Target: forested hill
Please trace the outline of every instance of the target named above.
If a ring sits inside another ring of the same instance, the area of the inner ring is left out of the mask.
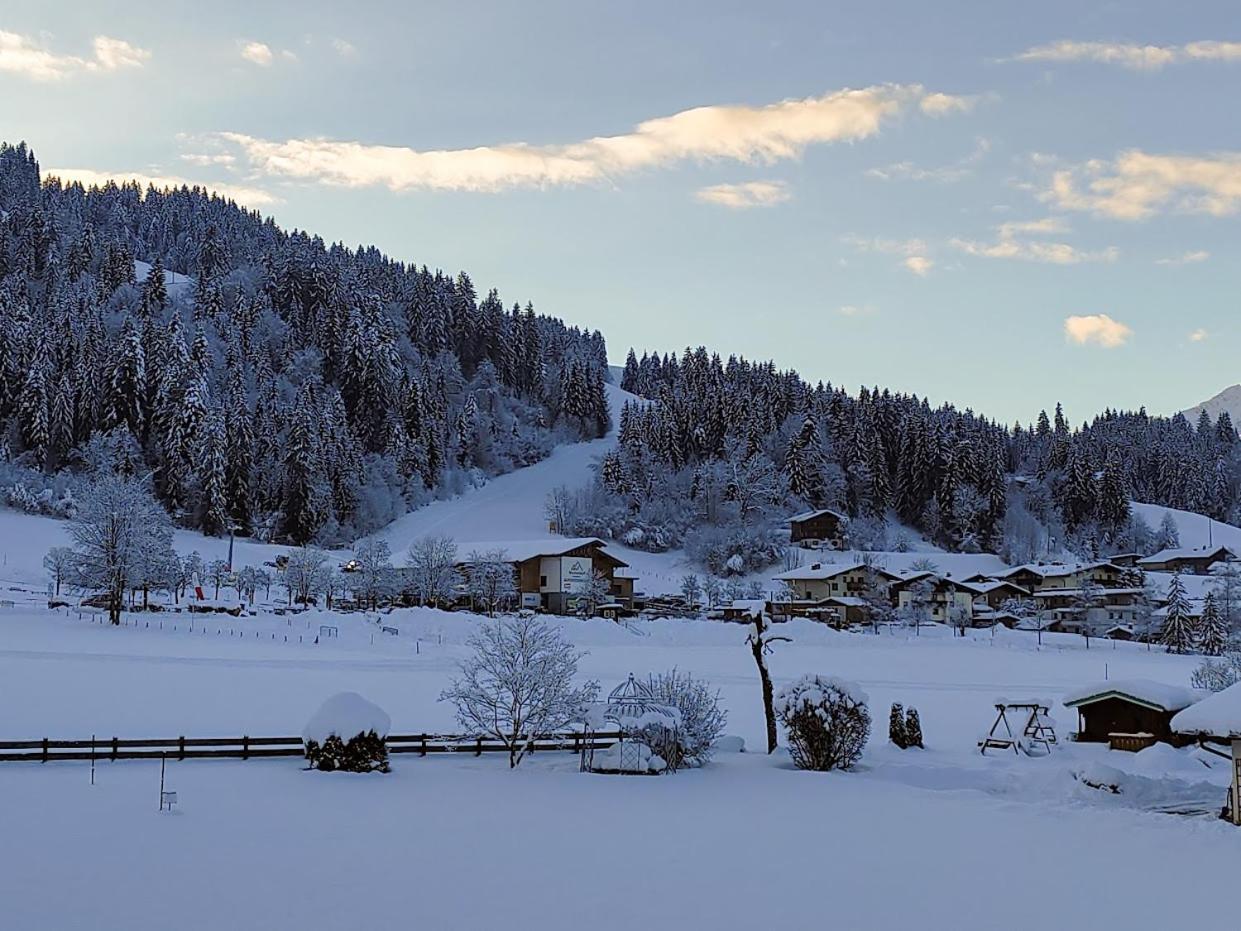
[[[371,246],[351,249],[293,230],[199,189],[141,190],[136,184],[88,189],[41,177],[35,156],[25,145],[0,145],[0,481],[8,503],[54,513],[66,506],[79,477],[103,467],[150,472],[159,497],[182,524],[218,534],[231,524],[272,539],[337,543],[375,529],[431,496],[540,460],[557,443],[601,436],[608,428],[605,339],[535,313],[532,304],[505,306],[494,289],[480,297],[466,272],[452,276],[392,260]]]
[[[988,549],[1018,563],[1063,546],[1083,555],[1158,548],[1174,531],[1149,527],[1130,518],[1130,499],[1195,511],[1234,523],[1241,517],[1241,450],[1230,417],[1166,418],[1109,411],[1072,430],[1056,405],[1054,418],[1043,413],[1033,425],[1008,427],[950,405],[934,407],[915,396],[863,388],[855,396],[829,384],[808,385],[797,373],[736,358],[724,361],[700,348],[681,355],[628,354],[622,387],[655,403],[623,411],[618,452],[603,463],[593,493],[580,501],[578,529],[624,534],[638,546],[688,545],[713,565],[737,556],[744,565],[758,565],[777,537],[773,523],[793,508],[826,507],[850,514],[854,545],[884,549],[900,545],[891,518],[952,549]]]

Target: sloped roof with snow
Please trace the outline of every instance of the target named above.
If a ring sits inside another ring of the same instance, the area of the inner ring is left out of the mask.
[[[833,516],[842,521],[848,521],[847,515],[832,509],[818,509],[804,512],[788,518],[788,523],[798,523],[829,515]]]
[[[1066,707],[1077,707],[1109,698],[1121,698],[1154,710],[1174,712],[1188,707],[1201,699],[1205,693],[1197,690],[1144,679],[1104,680],[1071,691],[1064,696],[1063,702]]]
[[[817,581],[830,579],[849,572],[868,567],[866,563],[854,561],[847,563],[814,563],[783,572],[773,577],[779,581]],[[868,566],[876,572],[891,579],[899,579],[896,574],[877,566]]]
[[[1191,560],[1209,558],[1213,557],[1219,560],[1238,558],[1237,553],[1227,546],[1219,546],[1195,548],[1181,547],[1167,548],[1151,555],[1136,560],[1139,565],[1161,564],[1179,560]]]
[[[1119,570],[1122,567],[1116,567],[1106,560],[1085,563],[1029,563],[1017,566],[998,574],[996,578],[1005,579],[1024,571],[1030,572],[1044,578],[1059,577],[1110,566]]]
[[[1208,697],[1175,715],[1171,723],[1173,731],[1184,734],[1194,734],[1224,738],[1241,738],[1241,682]]]
[[[542,556],[562,556],[580,548],[597,545],[606,551],[606,541],[596,537],[569,538],[549,536],[545,538],[513,541],[473,542],[464,545],[459,549],[458,558],[465,563],[475,553],[503,552],[505,559],[510,562],[519,562]],[[609,551],[608,555],[622,565],[627,565]]]

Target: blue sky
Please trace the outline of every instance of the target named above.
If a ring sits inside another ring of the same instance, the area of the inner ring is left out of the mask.
[[[7,4],[0,8],[0,138],[29,140],[45,169],[84,179],[129,176],[210,183],[295,226],[431,266],[469,270],[477,286],[606,333],[615,361],[631,346],[671,351],[695,344],[766,360],[851,388],[879,383],[1022,422],[1061,399],[1075,421],[1110,405],[1173,412],[1241,380],[1237,371],[1241,168],[1241,21],[1230,3],[1199,3],[1177,10],[1160,3],[585,3],[202,4],[166,2]]]

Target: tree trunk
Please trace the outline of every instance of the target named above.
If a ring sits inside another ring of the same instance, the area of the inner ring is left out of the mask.
[[[774,697],[773,686],[763,653],[762,629],[761,624],[757,627],[759,632],[751,639],[752,652],[758,669],[762,691],[767,737],[767,753],[773,753],[777,746],[777,734],[776,719],[774,709]]]

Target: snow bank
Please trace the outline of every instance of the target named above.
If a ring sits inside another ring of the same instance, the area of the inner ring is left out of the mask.
[[[1194,734],[1224,738],[1241,738],[1241,682],[1212,695],[1178,713],[1171,721],[1173,731],[1185,734]]]
[[[381,737],[386,737],[390,731],[391,721],[389,715],[378,706],[354,692],[343,692],[335,695],[325,701],[304,728],[302,735],[304,740],[323,744],[329,736],[335,735],[346,741],[353,737],[373,730]]]

